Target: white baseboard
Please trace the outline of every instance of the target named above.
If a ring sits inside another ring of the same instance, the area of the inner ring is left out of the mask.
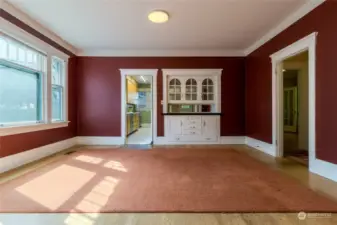
[[[2,173],[18,167],[29,163],[40,159],[61,151],[76,145],[76,137],[68,139],[62,141],[47,145],[16,154],[1,158],[0,159],[0,173]]]
[[[239,144],[245,144],[246,137],[244,136],[221,136],[220,143],[226,145],[226,144],[230,145],[234,144],[232,145]]]
[[[246,145],[247,145],[254,148],[259,150],[265,153],[275,157],[277,156],[276,148],[271,144],[255,139],[248,137],[246,137]]]
[[[311,172],[319,175],[337,182],[337,165],[332,163],[321,160],[316,158],[317,159],[310,159],[309,164],[309,171]]]
[[[167,145],[167,141],[165,137],[156,137],[154,141],[153,142],[154,145]]]
[[[78,136],[77,139],[77,144],[82,145],[122,145],[126,142],[125,141],[123,137],[106,137],[88,136]]]

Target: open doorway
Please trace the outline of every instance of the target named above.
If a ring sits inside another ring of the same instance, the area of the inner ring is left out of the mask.
[[[133,145],[141,144],[142,145],[148,145],[153,143],[152,134],[152,113],[153,107],[152,76],[135,75],[129,76],[129,74],[126,78],[126,103],[127,107],[126,116],[126,144]]]
[[[308,81],[309,77],[308,75],[309,55],[307,50],[294,56],[287,58],[282,62],[283,68],[282,70],[283,74],[283,139],[284,157],[289,157],[304,165],[308,165],[309,157],[308,151],[309,139],[309,134],[308,130],[309,126],[309,103],[308,90],[309,92]]]
[[[142,148],[153,144],[156,139],[157,104],[156,103],[157,99],[155,94],[157,82],[156,75],[157,77],[157,69],[120,69],[121,73],[121,135],[126,145],[138,145]]]

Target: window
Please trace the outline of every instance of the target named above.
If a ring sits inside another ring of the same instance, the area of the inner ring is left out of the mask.
[[[0,124],[3,126],[7,124],[28,123],[36,123],[43,120],[42,111],[42,85],[41,87],[42,77],[39,73],[25,69],[19,66],[14,66],[3,61],[0,61]]]
[[[64,120],[63,110],[64,100],[64,86],[65,62],[62,60],[55,57],[53,57],[52,60],[52,120],[55,121],[60,121]]]
[[[66,71],[67,61],[63,60],[63,54],[52,48],[46,48],[44,44],[42,45],[42,49],[46,49],[46,53],[40,51],[22,42],[15,39],[0,31],[0,136],[10,135],[14,134],[67,126],[69,122],[63,122],[67,120],[65,91],[66,87]],[[46,70],[49,63],[50,69]]]

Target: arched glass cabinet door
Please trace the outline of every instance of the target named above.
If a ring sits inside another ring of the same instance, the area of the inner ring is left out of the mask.
[[[204,79],[202,83],[202,100],[213,101],[214,99],[214,81],[213,83],[212,79],[208,78],[206,79]]]
[[[175,79],[171,79],[169,83],[169,100],[173,101],[176,100],[181,100],[181,83],[178,79],[174,78]]]
[[[191,78],[186,81],[186,87],[185,100],[197,100],[197,81],[195,79]]]

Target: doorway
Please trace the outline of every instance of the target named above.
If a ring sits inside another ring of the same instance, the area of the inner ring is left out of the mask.
[[[309,161],[308,146],[309,135],[308,128],[309,121],[308,114],[308,104],[309,100],[308,93],[308,75],[309,55],[307,50],[305,51],[290,57],[282,61],[283,83],[283,140],[284,156],[292,159],[302,164],[307,166]]]
[[[315,129],[315,85],[316,39],[317,33],[312,33],[270,56],[272,60],[272,137],[273,143],[271,147],[275,156],[283,157],[289,154],[305,161],[311,171],[316,162]],[[297,83],[291,83],[292,87],[285,87],[286,79],[284,75],[288,73],[293,75],[287,75],[297,77]],[[288,149],[289,145],[302,154],[300,157],[297,157],[295,152]],[[286,139],[291,139],[291,145]],[[305,78],[305,81],[301,80]]]
[[[156,78],[157,70],[131,70],[127,69],[125,70],[121,70],[122,80],[121,84],[122,93],[121,128],[122,136],[126,145],[152,145],[156,137],[156,98]]]

